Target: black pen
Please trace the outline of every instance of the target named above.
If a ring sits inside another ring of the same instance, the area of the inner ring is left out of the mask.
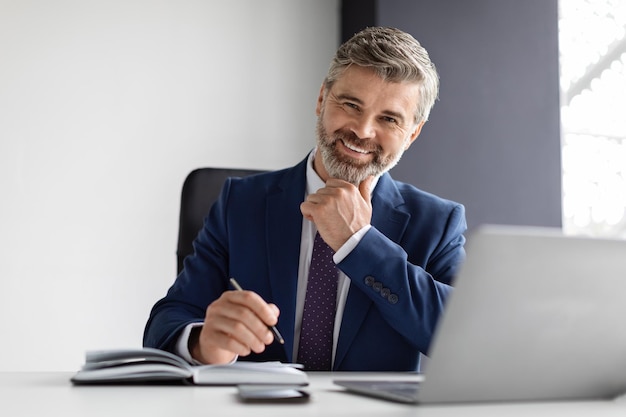
[[[273,332],[275,339],[281,344],[285,344],[284,340],[282,336],[276,327],[277,326],[268,326],[268,328]],[[230,281],[234,288],[239,291],[243,291],[243,289],[234,278],[230,278]]]

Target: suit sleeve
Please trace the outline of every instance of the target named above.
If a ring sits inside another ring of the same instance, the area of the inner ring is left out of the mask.
[[[229,195],[231,180],[227,179],[218,200],[211,209],[194,243],[194,253],[184,260],[184,268],[163,298],[156,302],[152,309],[144,331],[143,345],[173,352],[179,336],[185,327],[189,324],[204,321],[205,311],[208,305],[228,289],[227,274],[227,251],[222,242],[226,242],[225,221],[226,207]]]
[[[427,225],[410,225],[400,242],[394,242],[373,226],[369,230],[356,247],[339,265],[342,270],[351,280],[351,291],[360,291],[370,298],[386,322],[398,333],[421,352],[427,354],[438,320],[443,312],[446,300],[452,291],[452,281],[465,256],[464,246],[466,225],[464,207],[459,204],[452,204],[444,216],[438,215],[430,220]]]

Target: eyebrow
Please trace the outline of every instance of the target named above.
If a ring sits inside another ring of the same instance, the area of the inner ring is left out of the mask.
[[[405,119],[404,115],[398,112],[390,110],[383,110],[382,113],[383,115],[391,117],[397,119],[399,123],[404,123]],[[360,105],[362,105],[365,103],[360,99],[351,95],[345,93],[337,95],[337,98],[341,100],[346,100],[354,102]]]

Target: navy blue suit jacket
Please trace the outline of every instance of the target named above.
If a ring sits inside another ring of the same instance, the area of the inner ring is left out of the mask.
[[[466,224],[463,206],[422,191],[410,185],[394,181],[388,173],[382,176],[372,194],[372,227],[357,246],[338,266],[351,280],[336,351],[334,370],[407,371],[418,369],[420,352],[427,353],[437,323],[451,290],[451,282],[463,258]],[[229,277],[236,277],[243,288],[256,292],[268,302],[276,303],[281,312],[277,326],[285,340],[284,346],[275,342],[262,353],[239,359],[292,361],[298,268],[302,223],[300,205],[304,198],[306,159],[292,168],[226,181],[218,201],[212,207],[194,243],[195,253],[184,260],[184,268],[164,298],[158,301],[152,309],[144,334],[144,345],[172,351],[182,329],[191,322],[203,321],[207,306],[229,288]]]

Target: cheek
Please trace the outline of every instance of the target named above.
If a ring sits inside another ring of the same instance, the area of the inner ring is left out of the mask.
[[[385,155],[394,155],[407,149],[410,143],[407,137],[403,134],[396,132],[392,134],[391,133],[381,136],[380,144],[382,148]]]
[[[346,126],[345,116],[335,109],[327,108],[323,108],[320,114],[320,119],[323,125],[328,132],[333,132],[341,128]]]

